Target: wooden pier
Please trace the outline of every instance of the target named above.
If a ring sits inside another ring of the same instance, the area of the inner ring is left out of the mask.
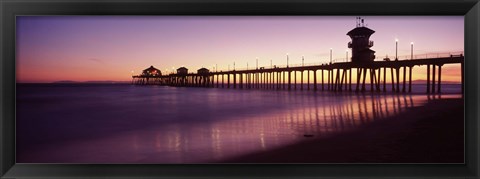
[[[412,69],[416,66],[427,65],[426,93],[440,93],[442,80],[442,66],[446,64],[461,64],[461,74],[462,94],[464,86],[464,59],[463,52],[458,53],[413,55],[413,41],[411,44],[411,54],[409,57],[400,59],[396,53],[395,60],[391,61],[387,58],[381,59],[376,58],[375,53],[371,48],[374,43],[368,39],[375,31],[366,27],[363,19],[357,16],[357,21],[356,28],[352,29],[346,35],[350,36],[352,41],[347,43],[347,47],[352,49],[352,57],[343,60],[348,62],[332,62],[330,50],[330,63],[326,64],[308,65],[300,65],[288,66],[288,53],[287,56],[287,66],[281,67],[272,66],[269,68],[262,67],[253,69],[244,69],[212,72],[204,68],[199,69],[196,73],[188,73],[188,69],[182,67],[178,69],[176,74],[163,75],[152,76],[156,70],[153,66],[145,70],[140,76],[133,76],[133,84],[156,84],[173,86],[206,87],[244,89],[293,90],[304,90],[304,73],[307,78],[307,90],[310,90],[310,77],[313,76],[313,90],[332,91],[338,92],[344,91],[367,92],[366,84],[370,86],[368,91],[373,92],[387,92],[387,79],[389,79],[391,84],[390,90],[394,92],[401,93],[412,92]],[[297,87],[297,74],[300,73],[300,87]],[[355,69],[356,79],[351,75]],[[319,72],[321,81],[316,78]],[[396,49],[398,46],[398,40],[396,40]],[[367,74],[369,77],[369,82],[367,82]],[[148,81],[152,78],[152,82]]]
[[[461,74],[462,92],[463,90],[464,58],[463,54],[446,57],[392,61],[375,61],[367,63],[344,62],[320,65],[302,66],[283,67],[263,68],[246,70],[237,70],[214,72],[172,74],[148,78],[144,76],[133,76],[133,84],[147,84],[190,87],[206,87],[217,88],[250,89],[289,90],[304,90],[303,74],[309,79],[313,76],[313,86],[309,84],[311,80],[307,80],[307,91],[312,86],[314,91],[321,90],[333,91],[337,92],[344,91],[367,92],[387,92],[387,79],[391,81],[391,86],[390,90],[394,92],[412,92],[412,69],[416,66],[427,65],[426,93],[440,93],[442,80],[442,66],[446,64],[461,64]],[[357,73],[355,79],[351,78],[353,69]],[[300,83],[297,83],[297,76],[299,72],[301,76]],[[321,75],[320,80],[317,79],[318,73]],[[368,91],[366,86],[369,85]]]

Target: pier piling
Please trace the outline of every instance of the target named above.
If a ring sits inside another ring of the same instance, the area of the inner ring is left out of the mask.
[[[461,72],[462,94],[464,90],[464,57],[462,55],[445,58],[417,59],[413,60],[397,61],[380,61],[364,64],[350,62],[342,63],[334,63],[326,65],[300,66],[293,66],[282,68],[278,68],[245,70],[241,70],[210,72],[200,74],[189,73],[160,75],[154,76],[142,75],[132,76],[132,84],[139,85],[163,85],[183,87],[208,87],[242,89],[265,89],[288,90],[297,89],[297,85],[300,85],[300,90],[304,89],[305,84],[309,91],[311,88],[310,79],[313,74],[313,91],[319,90],[320,82],[322,91],[326,90],[338,92],[343,91],[350,91],[363,92],[367,91],[367,74],[370,82],[368,91],[373,92],[387,91],[387,79],[391,78],[392,92],[412,93],[413,67],[426,65],[427,76],[426,77],[426,93],[442,93],[442,66],[445,64],[460,64]],[[320,74],[321,82],[317,81],[317,70]],[[300,84],[297,84],[298,73],[300,73]],[[356,70],[356,82],[354,85],[355,79],[353,70]],[[390,74],[387,73],[387,68],[390,68]],[[304,84],[304,77],[308,81]],[[407,87],[407,75],[408,77],[408,90]],[[400,83],[404,84],[400,88]],[[383,89],[381,85],[383,80]],[[438,67],[438,76],[437,73],[437,65]],[[402,76],[403,82],[400,81]]]

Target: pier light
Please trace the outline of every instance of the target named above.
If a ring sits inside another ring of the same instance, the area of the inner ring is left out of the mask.
[[[289,53],[286,53],[287,59],[287,67],[288,69],[289,61]]]
[[[330,65],[332,62],[332,50],[334,49],[330,48]]]
[[[413,48],[414,42],[411,42],[411,60],[413,60]]]
[[[256,57],[256,69],[258,69],[258,57]]]
[[[304,66],[304,55],[302,55],[302,66]]]
[[[395,55],[396,53],[395,57],[395,61],[398,61],[398,40],[396,37],[395,41],[396,47],[396,52]]]
[[[348,62],[348,48],[346,51],[346,62]]]

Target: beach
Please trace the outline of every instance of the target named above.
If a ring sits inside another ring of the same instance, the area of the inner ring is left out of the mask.
[[[280,163],[286,162],[305,163],[312,162],[316,163],[331,162],[339,163],[352,162],[463,162],[463,100],[459,94],[446,94],[431,96],[420,94],[372,93],[342,93],[303,91],[232,90],[200,88],[180,88],[156,86],[136,86],[125,84],[32,84],[17,86],[17,162],[22,163],[221,163],[225,162]],[[418,92],[423,86],[414,86]]]
[[[229,159],[221,162],[234,163],[385,163],[386,160],[390,163],[464,163],[464,121],[462,116],[464,116],[464,99],[433,99],[428,101],[426,105],[417,107],[408,108],[405,112],[395,116],[388,117],[389,119],[373,122],[365,125],[357,129],[326,138],[315,138],[315,135],[309,140],[270,151],[254,153]]]

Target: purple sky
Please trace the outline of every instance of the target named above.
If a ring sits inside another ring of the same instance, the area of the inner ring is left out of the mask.
[[[259,66],[270,66],[270,60],[276,65],[286,65],[286,53],[289,53],[290,64],[301,64],[301,55],[305,55],[305,63],[329,63],[329,50],[333,48],[333,59],[345,58],[349,37],[345,34],[355,27],[355,16],[234,16],[60,16],[19,16],[17,20],[17,82],[48,82],[62,80],[86,81],[91,80],[130,80],[132,70],[136,74],[151,65],[155,66],[165,73],[166,69],[171,72],[173,67],[186,66],[191,72],[203,67],[212,69],[217,63],[219,70],[227,70],[229,64],[232,70],[234,61],[237,68],[255,67],[255,58],[259,57]],[[414,54],[421,54],[435,52],[447,52],[464,51],[464,16],[363,16],[368,27],[376,31],[371,37],[374,42],[372,49],[376,51],[376,56],[383,57],[388,54],[390,58],[395,56],[395,38],[399,39],[399,56],[410,55],[410,42],[414,42]]]

